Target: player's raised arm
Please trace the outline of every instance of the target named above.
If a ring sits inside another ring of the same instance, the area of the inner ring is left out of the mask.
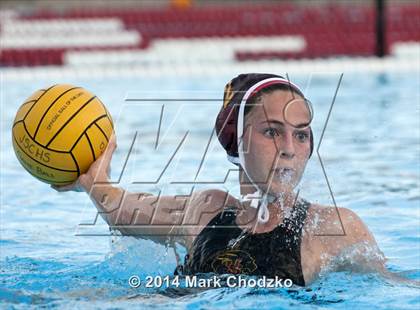
[[[87,172],[83,174],[72,184],[63,186],[51,186],[58,191],[84,191],[88,193],[101,215],[111,228],[116,229],[124,235],[130,235],[149,239],[161,243],[165,243],[169,241],[177,241],[189,247],[192,243],[195,235],[199,233],[201,227],[205,226],[212,216],[222,208],[225,203],[235,204],[224,191],[216,190],[208,190],[196,191],[190,196],[156,196],[149,193],[133,193],[110,183],[108,173],[113,153],[116,148],[116,138],[113,134],[104,153],[92,164]]]

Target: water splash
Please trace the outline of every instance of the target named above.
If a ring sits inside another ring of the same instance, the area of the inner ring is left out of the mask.
[[[278,174],[279,176],[279,180],[284,183],[289,184],[290,184],[292,180],[295,175],[295,171],[292,169],[288,169],[284,168],[280,170]]]
[[[327,273],[346,270],[352,272],[372,272],[379,271],[380,267],[384,265],[386,261],[386,258],[377,245],[370,244],[366,241],[364,241],[345,248],[338,256],[332,256],[326,253],[322,254],[321,258],[324,263],[321,267],[320,277],[325,276]]]

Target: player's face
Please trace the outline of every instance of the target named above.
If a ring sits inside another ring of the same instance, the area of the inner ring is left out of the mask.
[[[300,181],[310,154],[310,129],[307,125],[311,122],[311,113],[303,98],[289,91],[277,90],[269,94],[264,95],[258,105],[254,106],[251,111],[247,114],[244,129],[243,151],[246,168],[252,179],[258,186],[274,195],[286,192],[291,192]]]

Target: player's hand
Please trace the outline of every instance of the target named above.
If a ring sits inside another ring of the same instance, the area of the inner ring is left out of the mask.
[[[114,152],[117,146],[115,134],[113,133],[104,152],[97,160],[92,163],[87,172],[79,176],[77,180],[70,184],[64,185],[51,185],[52,188],[59,192],[72,191],[80,192],[84,191],[89,192],[94,183],[99,183],[108,182],[109,178],[110,168],[110,163]]]

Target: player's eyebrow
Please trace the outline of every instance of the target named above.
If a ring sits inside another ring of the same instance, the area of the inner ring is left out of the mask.
[[[264,121],[259,124],[266,123],[272,123],[277,124],[281,126],[284,126],[284,123],[280,121],[273,119],[268,119]]]

